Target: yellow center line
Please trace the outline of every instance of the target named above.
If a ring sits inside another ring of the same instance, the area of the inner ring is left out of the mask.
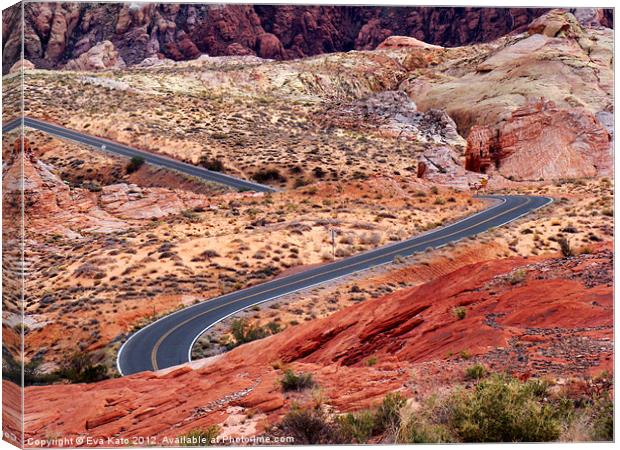
[[[158,339],[153,348],[151,354],[151,362],[154,370],[159,370],[157,362],[157,353],[162,343],[168,336],[181,327],[197,318],[235,303],[276,290],[301,282],[316,278],[357,265],[366,263],[393,254],[397,254],[410,248],[440,240],[479,226],[524,206],[531,202],[531,198],[527,198],[525,202],[482,221],[463,229],[458,230],[452,233],[424,241],[415,243],[411,245],[395,251],[388,252],[366,260],[339,267],[335,269],[317,274],[298,280],[253,294],[242,297],[225,303],[219,306],[204,311],[181,322],[170,329]]]

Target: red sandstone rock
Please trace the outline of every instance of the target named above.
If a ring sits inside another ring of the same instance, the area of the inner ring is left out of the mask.
[[[493,144],[495,137],[493,131],[487,127],[473,126],[470,130],[467,140],[467,145],[465,165],[466,170],[484,173],[491,167],[491,153]]]
[[[92,419],[86,421],[85,428],[88,430],[107,424],[116,420],[124,416],[126,414],[121,411],[110,411],[112,412],[105,413]]]
[[[465,169],[484,173],[496,167],[499,173],[508,178],[519,180],[547,180],[574,177],[590,177],[610,174],[612,165],[611,138],[609,133],[593,114],[583,108],[564,109],[556,107],[555,103],[541,99],[530,102],[514,111],[509,119],[493,128],[473,126],[467,140],[466,160]]]
[[[278,37],[273,34],[269,33],[265,33],[257,36],[257,53],[259,57],[270,59],[284,59],[285,55],[285,51]]]

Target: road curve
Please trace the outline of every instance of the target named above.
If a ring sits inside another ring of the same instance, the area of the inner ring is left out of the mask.
[[[272,187],[237,178],[221,173],[212,171],[196,166],[178,161],[174,159],[130,147],[105,139],[92,136],[36,119],[24,117],[24,126],[36,129],[61,138],[71,140],[92,147],[126,157],[142,157],[147,163],[173,170],[209,181],[226,185],[235,189],[244,190],[250,190],[258,192],[273,192],[277,191]],[[13,130],[21,125],[21,118],[17,118],[1,126],[3,133]]]
[[[482,197],[494,201],[495,205],[459,221],[401,242],[385,246],[286,277],[276,279],[203,302],[178,311],[159,319],[130,336],[120,349],[117,360],[117,366],[120,374],[127,375],[143,371],[163,369],[190,361],[193,344],[202,333],[223,319],[248,307],[297,291],[393,261],[396,256],[408,256],[427,249],[440,247],[505,224],[550,203],[552,199],[544,197],[526,196],[486,196]]]

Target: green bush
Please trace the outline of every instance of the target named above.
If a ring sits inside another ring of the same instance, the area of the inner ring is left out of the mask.
[[[382,403],[378,408],[376,414],[376,431],[380,433],[387,430],[395,430],[399,428],[401,419],[400,415],[400,411],[407,401],[400,393],[389,393],[384,398]]]
[[[181,446],[201,447],[208,446],[212,445],[217,443],[217,438],[221,431],[219,426],[215,425],[211,425],[206,429],[196,429],[189,432],[181,436],[183,438],[181,442]]]
[[[365,364],[367,367],[371,367],[377,364],[378,361],[376,357],[372,356],[366,360]]]
[[[459,320],[463,320],[466,316],[466,308],[462,307],[455,307],[452,311],[455,317],[459,319]]]
[[[284,418],[281,424],[281,427],[285,435],[293,437],[296,445],[311,445],[337,443],[338,432],[333,425],[326,418],[324,413],[319,409],[302,409],[295,406]]]
[[[509,277],[508,280],[511,285],[516,285],[523,282],[525,280],[526,274],[525,270],[521,269],[517,269],[519,270],[515,270]]]
[[[23,381],[25,386],[34,385],[39,385],[50,384],[59,380],[59,376],[55,373],[42,373],[39,368],[42,362],[41,358],[34,358],[24,364],[23,369]],[[22,367],[20,363],[14,359],[13,355],[3,347],[2,366],[2,378],[8,380],[16,384],[22,385]]]
[[[234,319],[231,325],[230,331],[235,341],[228,344],[228,348],[231,349],[240,345],[269,336],[271,330],[271,334],[275,334],[275,329],[273,326],[263,327],[249,323],[247,319]]]
[[[127,175],[135,172],[140,169],[145,162],[144,158],[140,156],[135,156],[133,157],[132,157],[126,168]]]
[[[606,392],[601,395],[593,399],[593,404],[588,410],[591,425],[590,438],[594,441],[613,441],[614,437],[614,409],[613,400],[609,392]]]
[[[315,383],[313,379],[312,374],[308,373],[301,373],[297,374],[290,369],[286,369],[284,374],[280,381],[281,386],[284,391],[301,391],[315,386]]]
[[[486,369],[483,365],[479,364],[475,364],[475,365],[468,367],[465,372],[465,378],[469,380],[477,380],[485,377],[488,373]]]
[[[343,442],[348,443],[353,443],[362,444],[367,443],[372,436],[376,428],[376,416],[374,412],[370,411],[362,411],[355,414],[351,413],[338,417],[337,422],[339,433]]]
[[[256,172],[252,175],[252,179],[257,182],[262,183],[271,181],[282,182],[286,182],[286,177],[281,174],[278,169],[271,168],[269,169],[262,169]]]
[[[454,439],[445,425],[432,423],[427,420],[421,420],[417,417],[411,417],[399,430],[395,440],[399,443],[411,443],[415,444],[434,443],[449,443],[454,442]]]
[[[558,439],[562,430],[563,419],[566,412],[567,405],[553,405],[543,400],[545,390],[542,383],[535,381],[522,382],[516,379],[503,375],[494,375],[479,383],[472,391],[459,390],[448,400],[449,414],[448,424],[463,442],[545,442]]]
[[[224,171],[225,167],[223,163],[220,159],[214,158],[210,158],[206,155],[202,155],[199,161],[200,165],[208,170],[213,171],[220,172]]]
[[[108,378],[107,367],[100,364],[94,364],[90,354],[83,352],[75,352],[69,359],[61,369],[56,373],[61,377],[75,383],[87,383],[99,381]]]

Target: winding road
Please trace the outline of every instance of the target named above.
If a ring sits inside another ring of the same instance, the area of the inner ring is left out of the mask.
[[[246,308],[362,271],[392,262],[399,256],[405,257],[433,248],[437,248],[470,237],[515,220],[552,202],[552,198],[533,196],[482,196],[494,204],[482,211],[450,224],[400,242],[381,247],[289,276],[279,278],[202,302],[167,315],[139,330],[128,338],[119,351],[117,359],[118,370],[124,376],[144,371],[157,370],[185,363],[191,360],[191,350],[196,340],[207,330],[224,319]],[[141,156],[145,162],[241,190],[251,190],[259,192],[274,192],[274,188],[191,165],[169,158],[126,146],[106,139],[92,136],[36,119],[24,118],[24,126],[42,131],[61,138],[127,157]],[[20,126],[21,120],[17,119],[3,125],[3,134]]]
[[[484,196],[495,205],[451,224],[397,243],[385,246],[293,275],[276,279],[196,304],[163,317],[131,335],[121,348],[118,355],[117,366],[122,376],[144,371],[157,370],[185,363],[191,360],[191,350],[198,337],[211,327],[225,318],[254,305],[272,300],[287,294],[302,290],[371,268],[392,262],[398,256],[406,257],[430,248],[438,248],[510,222],[552,202],[551,198],[530,196]]]
[[[172,170],[188,175],[197,177],[208,181],[226,185],[239,190],[249,190],[259,192],[276,192],[274,188],[209,170],[170,158],[134,148],[105,139],[78,132],[64,127],[36,119],[24,117],[24,127],[32,128],[62,138],[125,157],[142,157],[146,163]],[[3,125],[2,130],[3,134],[20,126],[21,119],[17,118]]]

